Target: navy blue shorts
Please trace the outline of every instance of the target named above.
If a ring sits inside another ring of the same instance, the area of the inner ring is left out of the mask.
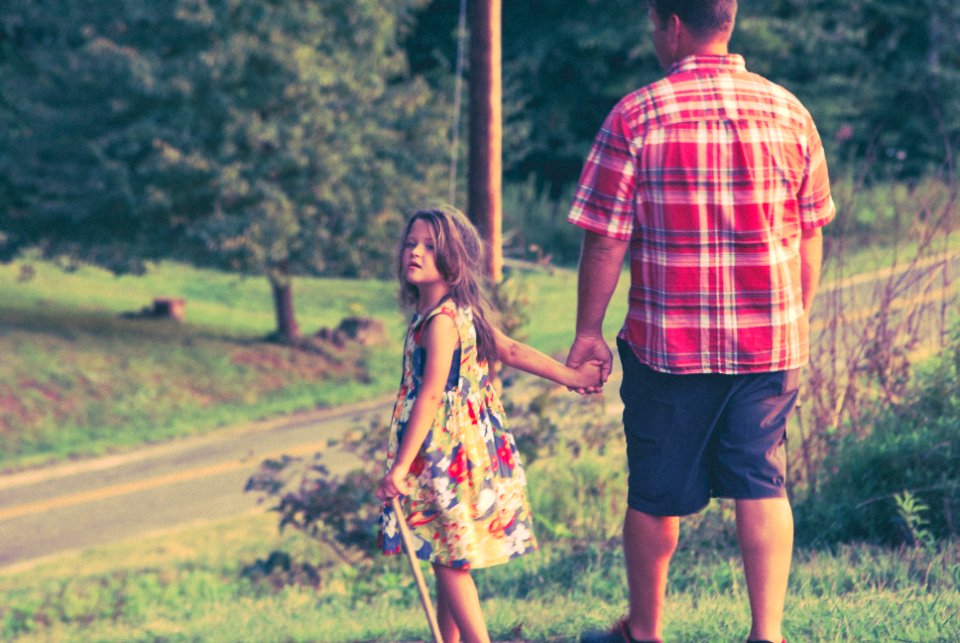
[[[785,497],[787,421],[796,403],[799,384],[799,370],[737,375],[713,374],[680,375],[657,372],[640,363],[627,343],[618,338],[618,347],[623,367],[622,397],[629,473],[628,507],[645,513],[660,516],[679,516],[694,513],[706,506],[712,497],[744,499]]]

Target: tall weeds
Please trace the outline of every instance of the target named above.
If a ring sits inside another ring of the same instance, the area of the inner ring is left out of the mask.
[[[826,241],[825,269],[832,279],[822,285],[816,299],[811,326],[811,358],[796,417],[796,432],[800,447],[790,450],[791,490],[795,493],[815,495],[819,486],[824,458],[838,442],[848,436],[865,437],[878,414],[901,403],[917,362],[945,348],[957,297],[956,274],[960,253],[957,210],[958,174],[949,167],[939,175],[911,185],[896,183],[868,188],[856,176],[839,182],[833,191],[839,214]],[[851,238],[874,243],[889,261],[883,268],[863,275],[861,267],[848,264]]]

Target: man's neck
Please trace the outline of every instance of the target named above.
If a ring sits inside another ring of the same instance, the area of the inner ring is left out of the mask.
[[[677,61],[692,55],[703,56],[720,56],[729,54],[728,41],[718,41],[702,43],[690,43],[690,46],[681,48],[677,53]]]

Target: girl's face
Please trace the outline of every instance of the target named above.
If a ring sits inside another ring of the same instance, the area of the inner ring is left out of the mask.
[[[419,288],[446,283],[437,267],[435,241],[432,229],[429,223],[422,219],[417,219],[413,223],[404,242],[402,257],[403,273],[407,282]]]

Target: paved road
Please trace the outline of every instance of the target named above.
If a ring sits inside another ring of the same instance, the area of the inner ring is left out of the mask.
[[[327,447],[329,441],[358,424],[389,413],[390,400],[384,399],[347,408],[312,413],[220,432],[200,438],[187,439],[119,456],[78,462],[0,477],[0,570],[54,553],[127,539],[151,531],[196,521],[229,517],[256,509],[256,495],[242,493],[244,484],[262,460],[282,454],[309,455],[322,450],[328,454],[325,463],[336,473],[355,464],[347,455]],[[883,272],[853,278],[834,287],[824,287],[818,306],[832,297],[845,302],[850,324],[867,318],[877,300],[876,287],[887,275]],[[931,261],[919,279],[904,289],[899,301],[931,299],[934,313],[944,298],[936,282],[941,265]],[[612,413],[618,408],[617,387],[613,381],[605,390]],[[948,274],[960,274],[960,257],[950,257]],[[823,332],[825,325],[815,317],[812,326],[814,333]],[[950,296],[956,301],[956,285],[950,284]]]
[[[186,439],[118,456],[82,461],[0,477],[0,568],[54,553],[126,539],[143,533],[203,519],[219,519],[255,509],[257,495],[242,493],[246,481],[264,459],[284,454],[308,456],[328,449],[329,440],[366,421],[389,412],[389,400],[383,399],[346,408],[320,412],[228,430],[200,438]],[[356,461],[341,452],[332,452],[324,462],[335,473],[348,469]]]

